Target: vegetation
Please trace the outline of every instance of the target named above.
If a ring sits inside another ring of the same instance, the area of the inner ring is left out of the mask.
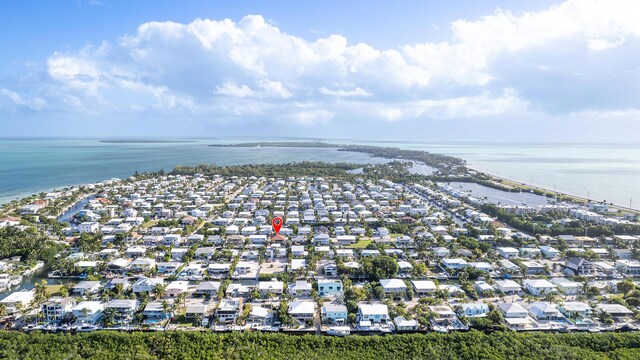
[[[178,166],[170,173],[176,175],[191,175],[199,173],[207,175],[236,176],[277,177],[286,178],[288,177],[309,176],[319,177],[340,176],[346,177],[353,176],[346,171],[359,168],[361,165],[346,163],[337,163],[333,164],[324,162],[310,162],[307,161],[298,163],[259,165],[241,165],[220,167],[213,164],[202,164],[195,166]]]
[[[56,254],[60,252],[63,246],[50,240],[45,236],[37,232],[35,228],[31,227],[22,230],[17,227],[0,228],[0,258],[4,258],[16,256],[20,256],[24,260],[45,260],[50,262]]]
[[[294,336],[281,334],[245,333],[220,334],[192,332],[143,333],[103,332],[76,334],[60,334],[0,332],[0,358],[64,359],[187,359],[198,358],[221,359],[335,359],[395,359],[414,358],[447,359],[538,359],[636,359],[640,357],[640,333],[611,333],[595,334],[585,333],[563,334],[496,332],[488,334],[476,331],[447,334],[410,334],[379,337],[344,337]]]

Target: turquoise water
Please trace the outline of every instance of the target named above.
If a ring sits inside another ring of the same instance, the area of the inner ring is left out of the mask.
[[[573,143],[452,140],[448,140],[418,143],[378,142],[372,144],[382,146],[391,146],[422,150],[455,156],[467,160],[470,167],[489,173],[521,182],[596,200],[606,200],[622,206],[629,206],[632,199],[632,208],[640,209],[640,144],[614,143]]]
[[[117,177],[127,177],[138,171],[172,170],[177,164],[194,165],[202,163],[214,163],[218,165],[228,165],[258,163],[286,163],[306,160],[313,161],[371,163],[383,163],[386,159],[372,158],[363,153],[339,152],[335,149],[313,148],[227,148],[206,146],[212,143],[235,143],[243,140],[200,140],[184,143],[163,143],[125,144],[103,143],[95,139],[88,140],[48,139],[12,140],[0,139],[0,204],[29,194],[69,185],[82,184]]]
[[[137,171],[171,170],[177,164],[194,165],[200,163],[214,163],[220,165],[259,163],[276,163],[320,160],[334,162],[379,163],[387,161],[359,153],[339,152],[334,149],[312,148],[223,148],[206,146],[215,143],[234,143],[261,139],[201,139],[186,143],[168,143],[124,144],[102,143],[95,139],[0,139],[0,203],[33,193],[73,184],[80,184],[115,177],[126,177]],[[420,142],[382,141],[324,140],[328,142],[365,144],[423,150],[460,157],[468,161],[471,167],[497,175],[567,193],[608,201],[627,206],[633,197],[633,208],[640,208],[640,144],[597,144],[575,143],[472,141],[461,140]]]

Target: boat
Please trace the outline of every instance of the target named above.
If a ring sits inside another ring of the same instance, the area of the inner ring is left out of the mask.
[[[329,335],[340,336],[345,336],[350,335],[350,327],[346,326],[334,326],[336,327],[331,327],[327,330],[327,334]]]
[[[77,332],[90,332],[98,330],[98,326],[90,324],[83,324],[76,329]]]

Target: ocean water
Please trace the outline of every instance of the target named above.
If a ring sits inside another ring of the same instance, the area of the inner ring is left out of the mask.
[[[443,140],[418,142],[384,141],[371,142],[363,141],[346,141],[337,141],[337,143],[346,143],[367,144],[421,150],[455,156],[466,160],[469,167],[516,181],[600,201],[605,200],[618,205],[640,209],[640,143],[526,142],[467,140]]]
[[[127,177],[136,171],[170,170],[177,164],[194,165],[200,163],[214,163],[220,165],[259,163],[277,163],[320,160],[333,162],[380,163],[386,160],[359,153],[339,152],[334,149],[310,148],[224,148],[206,146],[215,143],[236,143],[261,139],[198,139],[193,142],[179,143],[103,143],[96,139],[0,139],[0,202],[6,202],[24,195],[67,185],[87,183],[114,177]],[[327,142],[378,145],[422,150],[464,158],[472,168],[518,181],[597,200],[606,200],[621,205],[640,208],[640,144],[570,143],[450,140],[412,142],[389,141],[322,140]]]
[[[83,184],[116,177],[124,178],[131,175],[136,171],[142,172],[146,171],[171,170],[177,165],[194,165],[204,163],[214,163],[218,165],[229,165],[259,163],[284,163],[304,161],[350,162],[355,163],[384,163],[385,159],[373,158],[364,153],[342,152],[329,148],[248,148],[208,147],[213,143],[235,143],[247,140],[197,140],[193,142],[171,143],[103,143],[96,139],[0,139],[0,203],[5,203],[23,196],[69,185]]]

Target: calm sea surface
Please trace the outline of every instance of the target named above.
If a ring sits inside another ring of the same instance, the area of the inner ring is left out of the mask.
[[[102,143],[97,139],[0,139],[0,203],[33,193],[73,184],[80,184],[116,177],[126,177],[137,171],[171,170],[177,164],[194,165],[200,163],[214,163],[220,165],[259,163],[283,163],[307,160],[316,161],[368,163],[380,163],[386,160],[359,153],[339,152],[334,149],[308,148],[224,148],[206,146],[215,143],[235,143],[257,139],[199,139],[194,142],[174,143]],[[640,208],[640,144],[596,144],[574,143],[464,141],[408,142],[371,142],[335,140],[336,143],[355,143],[423,150],[456,156],[467,160],[471,167],[504,177],[564,192],[628,206],[631,199],[634,208]]]

